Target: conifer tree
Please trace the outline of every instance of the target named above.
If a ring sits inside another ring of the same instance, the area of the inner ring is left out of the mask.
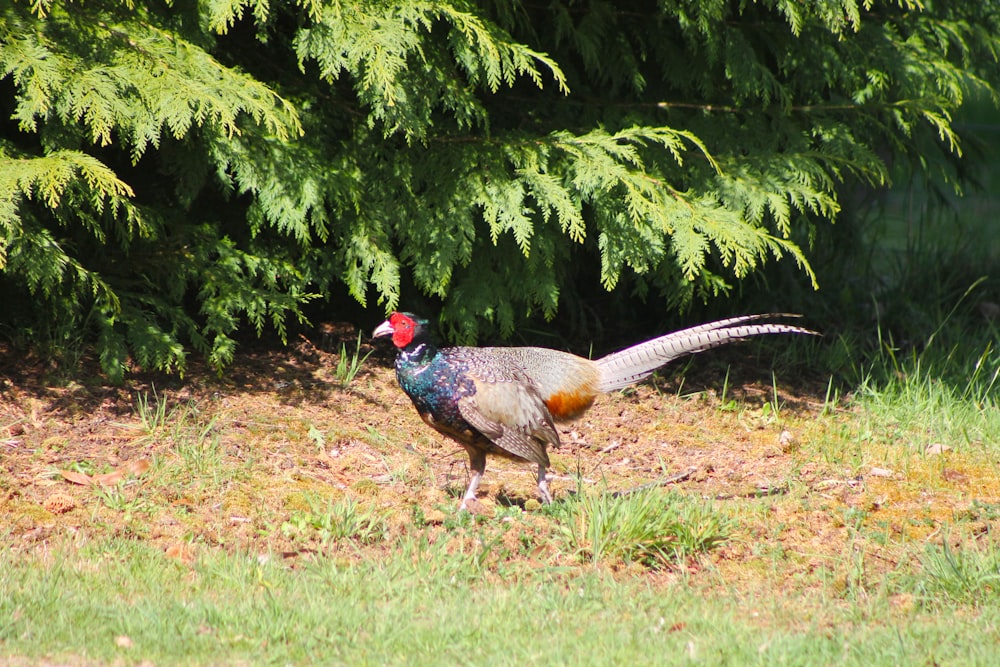
[[[452,339],[472,341],[486,324],[509,334],[523,317],[566,309],[590,283],[674,305],[723,292],[770,260],[793,261],[811,283],[810,240],[816,227],[836,220],[844,183],[886,184],[891,162],[910,161],[919,169],[936,170],[961,154],[951,115],[971,92],[996,97],[1000,21],[995,3],[831,0],[604,2],[235,0],[171,2],[15,0],[0,10],[0,295],[7,311],[0,335],[53,346],[94,345],[109,376],[119,380],[131,365],[179,372],[193,349],[220,369],[231,361],[239,328],[285,330],[311,299],[344,293],[373,308],[396,309],[403,289],[441,301],[441,320]]]

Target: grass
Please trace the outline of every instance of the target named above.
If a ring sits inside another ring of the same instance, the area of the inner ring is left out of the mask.
[[[387,534],[387,524],[380,512],[370,507],[363,506],[354,498],[346,498],[336,502],[327,500],[325,505],[311,494],[307,499],[309,511],[293,511],[288,521],[282,524],[281,531],[293,541],[307,541],[315,539],[324,544],[344,540],[354,540],[364,545],[382,541]]]
[[[154,386],[151,390],[152,398],[148,392],[136,393],[136,413],[144,431],[148,434],[153,434],[167,423],[167,402],[161,399],[157,394]]]
[[[349,353],[345,343],[341,343],[340,355],[335,370],[335,376],[338,382],[341,387],[347,387],[353,382],[364,363],[372,353],[371,349],[363,356],[361,355],[362,335],[359,331],[358,339],[353,351]]]
[[[112,539],[86,544],[79,550],[58,549],[43,556],[6,551],[0,558],[0,639],[7,655],[45,655],[48,659],[102,663],[213,664],[243,662],[258,664],[393,664],[426,665],[463,663],[608,665],[656,656],[658,664],[989,664],[996,654],[979,632],[999,620],[996,609],[983,608],[980,619],[957,616],[944,623],[936,611],[892,609],[883,598],[849,607],[814,595],[801,599],[796,609],[784,608],[782,600],[743,596],[708,598],[686,586],[652,587],[640,579],[616,578],[600,570],[520,572],[502,579],[419,539],[408,540],[391,557],[346,565],[320,558],[290,570],[276,557],[216,552],[204,555],[193,567],[181,567],[156,550],[134,541]]]
[[[842,457],[813,475],[785,467],[786,493],[773,497],[740,496],[711,501],[712,486],[642,492],[616,498],[596,484],[562,494],[553,508],[535,512],[500,505],[488,516],[455,515],[453,500],[433,487],[434,476],[413,491],[392,478],[363,494],[312,481],[300,465],[284,476],[262,451],[250,466],[228,447],[233,435],[225,420],[176,411],[161,456],[142,482],[95,490],[71,524],[40,517],[34,524],[51,527],[41,543],[15,521],[0,541],[0,656],[36,661],[100,664],[434,664],[471,662],[493,664],[769,664],[991,664],[995,655],[997,550],[987,537],[999,518],[997,486],[980,491],[940,478],[941,466],[972,476],[995,460],[969,447],[954,449],[941,465],[908,441],[924,433],[932,420],[947,419],[952,399],[922,421],[891,423],[869,406],[822,416],[781,408],[782,425],[799,433],[798,466],[815,465],[820,447],[840,448]],[[736,434],[746,421],[742,414],[696,399],[687,400],[716,428]],[[192,466],[172,439],[198,442],[205,423],[213,423],[214,456]],[[899,480],[867,475],[876,464],[904,472]],[[303,425],[300,450],[315,455],[315,443]],[[856,455],[843,455],[859,437],[865,444]],[[373,462],[380,470],[384,453],[371,448]],[[496,490],[503,467],[491,466]],[[255,437],[284,428],[272,422]],[[773,389],[764,386],[761,400],[771,403]],[[365,448],[391,447],[374,438]]]
[[[858,404],[871,414],[872,423],[890,424],[911,436],[911,446],[922,449],[937,445],[995,455],[1000,453],[1000,393],[997,382],[1000,375],[1000,352],[996,348],[996,341],[1000,339],[1000,329],[992,322],[966,318],[953,320],[954,310],[918,345],[903,351],[885,339],[860,375],[855,390]]]
[[[946,539],[941,545],[930,546],[922,558],[923,576],[913,578],[913,584],[919,595],[931,605],[940,605],[946,607],[948,603],[956,603],[981,608],[995,604],[1000,596],[1000,549],[996,543],[990,542],[985,545],[978,545],[974,543],[951,546]]]
[[[595,564],[620,561],[626,563],[635,562],[651,567],[659,567],[684,562],[700,553],[706,552],[728,539],[728,522],[724,516],[709,505],[675,494],[665,494],[655,488],[616,497],[605,488],[596,491],[581,493],[571,502],[564,503],[554,511],[571,552],[583,561]]]

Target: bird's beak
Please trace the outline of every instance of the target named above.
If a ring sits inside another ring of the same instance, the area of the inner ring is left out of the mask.
[[[392,325],[389,320],[386,320],[376,328],[373,332],[372,337],[375,338],[390,336],[394,333],[394,329]]]

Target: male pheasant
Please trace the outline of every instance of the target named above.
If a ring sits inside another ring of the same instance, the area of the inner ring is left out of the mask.
[[[559,436],[554,423],[575,418],[589,408],[598,394],[613,391],[640,381],[675,358],[760,334],[796,333],[815,334],[807,329],[784,324],[754,322],[774,315],[750,315],[711,322],[662,336],[592,361],[566,352],[537,347],[437,347],[432,340],[427,321],[409,313],[396,312],[374,330],[373,337],[390,336],[399,350],[395,364],[398,382],[427,424],[459,443],[469,454],[472,477],[459,509],[466,509],[475,496],[485,470],[487,453],[538,464],[538,486],[543,502],[552,502],[545,473],[549,463],[546,446],[559,446]]]

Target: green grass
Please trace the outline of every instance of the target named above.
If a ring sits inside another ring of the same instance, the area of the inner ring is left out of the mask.
[[[968,543],[951,546],[946,539],[941,545],[930,546],[921,559],[923,570],[922,576],[913,578],[913,586],[929,606],[941,606],[947,608],[950,602],[981,608],[995,605],[1000,598],[1000,547],[992,540],[983,545]]]
[[[578,494],[573,500],[557,505],[552,512],[558,520],[569,550],[579,559],[595,564],[612,561],[637,562],[650,567],[662,567],[683,562],[724,542],[728,538],[729,522],[720,511],[705,503],[676,494],[668,494],[654,488],[617,497],[606,489]]]
[[[0,532],[0,658],[78,664],[404,664],[591,665],[630,664],[806,665],[993,664],[998,647],[1000,552],[991,535],[1000,518],[996,496],[970,489],[971,504],[944,498],[961,510],[937,511],[943,469],[959,468],[971,478],[997,476],[995,387],[985,375],[975,379],[976,354],[967,354],[965,367],[928,345],[921,355],[880,357],[893,369],[872,367],[860,389],[834,407],[820,395],[815,412],[799,414],[780,399],[780,378],[763,388],[762,408],[733,409],[727,396],[701,411],[744,430],[787,428],[798,433],[797,465],[820,470],[811,477],[794,467],[785,470],[780,496],[706,499],[696,492],[652,489],[616,497],[601,486],[580,488],[539,512],[501,506],[489,517],[455,514],[453,500],[443,496],[442,518],[432,519],[433,502],[382,501],[374,484],[371,497],[336,491],[309,479],[276,479],[255,467],[255,449],[287,447],[295,436],[313,457],[317,448],[311,420],[284,427],[276,415],[258,414],[253,439],[240,430],[239,447],[222,407],[193,403],[176,406],[155,429],[163,450],[142,482],[92,489],[97,501],[81,527],[55,530],[42,547]],[[385,430],[369,425],[360,431],[378,469],[403,452]],[[172,557],[154,542],[159,525],[182,523],[191,558]],[[233,513],[250,518],[256,532],[234,537],[227,520]],[[980,390],[939,380],[945,361],[956,378],[965,370]],[[434,478],[387,475],[386,484],[434,486]],[[930,458],[922,447],[940,439],[952,444],[952,454]],[[902,479],[871,477],[874,465],[893,469]],[[178,498],[190,498],[183,513],[171,509]]]
[[[55,661],[136,664],[145,660],[158,664],[299,664],[388,665],[485,664],[508,665],[710,664],[749,665],[800,664],[992,664],[996,649],[982,636],[1000,620],[997,608],[984,608],[976,615],[960,614],[943,623],[938,610],[894,613],[879,599],[852,609],[805,596],[794,609],[781,599],[708,597],[682,582],[666,588],[651,588],[639,580],[619,579],[597,569],[569,573],[556,570],[521,571],[501,577],[477,569],[472,562],[414,538],[388,559],[347,564],[319,558],[293,570],[276,555],[207,553],[191,567],[182,566],[135,541],[111,540],[88,544],[82,551],[58,549],[42,557],[5,550],[0,557],[0,644],[6,656],[42,656]],[[868,615],[878,615],[882,622],[868,623]]]
[[[306,542],[316,540],[323,544],[344,540],[353,540],[363,544],[371,544],[385,539],[388,528],[384,517],[381,512],[369,506],[362,506],[356,499],[346,498],[335,502],[328,499],[325,503],[312,495],[307,495],[306,500],[310,508],[305,511],[299,510],[293,511],[290,517],[281,527],[282,532],[294,542]]]
[[[993,323],[971,321],[949,316],[917,346],[902,351],[890,341],[883,340],[879,349],[858,372],[859,379],[854,389],[856,402],[869,413],[872,424],[890,425],[911,439],[914,447],[923,448],[936,444],[955,449],[968,449],[1000,454],[1000,351],[995,345],[1000,338],[1000,329]]]
[[[148,392],[136,392],[136,413],[140,420],[143,430],[148,434],[153,434],[166,424],[168,415],[167,406],[167,401],[162,399],[157,394],[154,386],[151,391],[152,398]]]
[[[334,376],[341,387],[347,387],[353,382],[364,363],[372,353],[372,351],[367,352],[365,355],[361,356],[362,335],[359,331],[358,339],[352,352],[348,352],[346,345],[342,342],[338,362],[334,370]]]

